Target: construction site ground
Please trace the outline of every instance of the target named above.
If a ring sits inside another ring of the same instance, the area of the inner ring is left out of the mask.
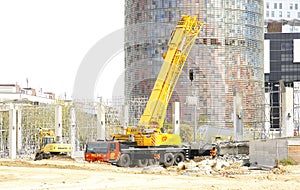
[[[82,161],[77,161],[65,158],[63,159],[54,159],[35,161],[0,159],[0,189],[86,189],[179,189],[236,189],[234,190],[255,189],[273,190],[276,189],[300,189],[300,165],[292,166],[286,166],[274,169],[266,170],[245,170],[248,172],[228,172],[207,174],[191,173],[184,172],[175,167],[167,169],[160,166],[151,166],[151,168],[122,168],[112,165],[104,163],[89,163]]]

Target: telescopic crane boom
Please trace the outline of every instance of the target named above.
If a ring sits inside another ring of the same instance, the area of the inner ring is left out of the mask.
[[[132,141],[137,143],[137,146],[160,146],[162,145],[181,146],[181,140],[179,135],[163,133],[162,129],[168,104],[183,68],[189,53],[194,43],[203,24],[198,21],[196,16],[192,18],[192,17],[183,14],[182,17],[178,22],[174,30],[171,35],[168,45],[168,51],[163,55],[164,61],[162,66],[143,114],[139,121],[138,126],[134,127],[127,127],[125,135],[114,135],[114,140]]]

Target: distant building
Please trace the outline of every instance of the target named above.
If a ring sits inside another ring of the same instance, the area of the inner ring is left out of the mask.
[[[0,84],[0,104],[2,101],[2,103],[14,101],[14,102],[19,101],[26,101],[31,102],[36,104],[41,103],[52,103],[57,100],[55,100],[55,94],[51,92],[39,92],[35,90],[37,89],[31,88],[21,88],[19,85],[15,84]]]
[[[265,0],[264,3],[265,3],[265,7],[264,12],[265,10],[265,19],[278,20],[284,19],[286,20],[290,20],[294,18],[296,19],[300,19],[300,1],[298,0]]]
[[[296,135],[299,135],[300,113],[300,91],[299,87],[300,75],[300,33],[278,33],[274,32],[265,34],[265,46],[264,50],[265,60],[265,77],[266,97],[267,101],[270,105],[270,107],[267,111],[269,114],[269,120],[270,130],[277,131],[277,136],[281,136],[286,135],[291,136],[293,129]]]
[[[298,0],[266,0],[264,1],[265,5],[264,13],[265,23],[265,32],[283,32],[287,33],[296,32],[300,32],[300,28],[299,24],[300,18],[300,1]]]
[[[263,21],[264,0],[243,1],[229,0],[225,1],[221,0],[202,1],[196,0],[184,0],[180,1],[174,0],[153,0],[141,1],[125,0],[125,42],[124,46],[125,56],[125,96],[128,100],[132,98],[149,96],[163,62],[162,53],[166,52],[171,32],[182,14],[197,16],[204,25],[188,57],[171,99],[171,102],[175,101],[180,102],[180,116],[182,123],[197,123],[198,126],[233,127],[237,117],[234,112],[238,112],[239,118],[245,127],[256,127],[261,120],[260,111],[264,109],[257,107],[263,105],[262,99],[263,93]],[[191,68],[194,72],[194,79],[192,85],[188,75]],[[167,114],[169,122],[172,114],[170,105]],[[234,101],[239,105],[234,108]],[[130,118],[136,117],[130,115]]]
[[[265,62],[265,73],[268,73],[267,81],[276,82],[280,80],[288,81],[292,82],[293,81],[300,81],[300,33],[266,33],[265,36],[264,60]]]
[[[17,93],[21,91],[21,89],[19,85],[15,84],[0,84],[0,93]]]

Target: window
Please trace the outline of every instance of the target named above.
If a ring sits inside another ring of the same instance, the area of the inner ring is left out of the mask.
[[[292,61],[293,59],[293,58],[292,54],[281,54],[281,61]]]
[[[298,10],[298,4],[295,4],[295,10]]]
[[[217,44],[217,40],[215,39],[211,39],[211,43],[212,45],[216,45]]]
[[[282,11],[279,11],[279,17],[282,17]]]
[[[292,43],[284,42],[282,42],[281,45],[281,50],[292,50],[293,46],[292,47]]]
[[[287,17],[290,18],[290,12],[287,12]]]
[[[277,3],[274,3],[274,9],[277,9]]]
[[[290,6],[290,10],[294,9],[293,8],[293,4],[291,2],[289,8]]]
[[[266,8],[269,9],[269,2],[266,3]]]
[[[275,15],[274,11],[271,12],[271,17],[274,17]]]
[[[269,17],[269,11],[266,11],[266,17]]]
[[[282,3],[279,3],[279,9],[282,9]]]
[[[116,143],[111,143],[110,146],[110,151],[115,151],[116,149]]]
[[[300,18],[300,12],[298,12],[298,18]]]

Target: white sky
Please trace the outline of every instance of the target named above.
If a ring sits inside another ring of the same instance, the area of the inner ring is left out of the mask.
[[[114,31],[124,26],[124,0],[118,0],[111,1],[95,0],[10,0],[8,1],[0,1],[0,83],[11,84],[18,83],[22,87],[26,87],[26,78],[28,78],[29,86],[38,90],[41,88],[44,92],[48,91],[53,92],[60,96],[66,92],[68,97],[72,95],[74,81],[77,70],[86,53],[102,38]],[[108,83],[102,81],[111,81],[115,80],[110,71],[110,75],[99,77],[98,87]],[[123,53],[111,60],[111,66],[115,68],[117,64],[123,65]],[[105,94],[101,91],[97,92],[98,95],[108,99],[112,88],[106,90]]]

